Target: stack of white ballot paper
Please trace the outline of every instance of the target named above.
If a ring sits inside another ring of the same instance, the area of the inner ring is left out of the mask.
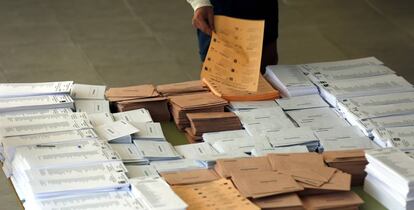
[[[131,164],[144,165],[149,163],[149,161],[142,156],[142,155],[134,144],[130,143],[121,143],[119,144],[111,144],[111,148],[116,152],[118,153],[123,162],[127,164]]]
[[[109,123],[108,123],[95,127],[95,129],[99,137],[103,140],[105,140],[112,143],[131,143],[132,139],[131,135],[139,132],[139,130],[128,122],[121,120],[117,121],[116,121]]]
[[[272,135],[268,135],[266,136],[268,139],[271,145],[275,148],[295,146],[302,145],[307,147],[307,150],[312,151],[316,151],[319,145],[319,141],[318,139],[314,134],[313,130],[308,127],[300,127],[298,128],[294,128],[284,129],[280,131],[272,133]]]
[[[365,180],[364,186],[364,190],[382,204],[389,209],[398,210],[406,210],[414,208],[414,160],[410,157],[396,148],[388,148],[384,149],[379,149],[366,151],[366,157],[369,163],[365,169],[368,174]]]
[[[378,128],[386,128],[397,127],[410,126],[414,126],[414,114],[409,114],[411,115],[391,116],[387,117],[383,117],[367,119],[362,119],[361,121],[357,122],[357,126],[367,135],[371,137],[372,137],[372,130]]]
[[[96,113],[105,113],[110,112],[109,101],[105,100],[75,100],[75,107],[77,112]]]
[[[61,82],[57,82],[35,83],[0,83],[0,98],[6,98],[26,96],[46,95],[57,94],[69,94],[71,90],[73,85],[73,81],[63,81]]]
[[[105,112],[101,113],[96,113],[88,114],[89,119],[92,125],[95,127],[109,123],[115,122],[114,121],[114,119],[111,113]]]
[[[365,57],[367,58],[362,58],[346,60],[334,61],[324,62],[312,63],[300,65],[303,72],[308,74],[313,72],[330,71],[346,70],[350,69],[368,67],[372,67],[370,66],[376,67],[380,66],[384,64],[383,62],[374,57]]]
[[[276,99],[276,101],[282,109],[286,111],[291,110],[305,109],[312,108],[316,108],[329,107],[329,106],[320,96],[315,94],[315,95],[296,96],[294,97],[286,98]]]
[[[159,177],[159,175],[157,171],[154,166],[148,165],[125,165],[125,166],[127,170],[127,174],[128,178],[149,177]]]
[[[70,92],[71,97],[76,100],[81,99],[101,100],[104,100],[105,98],[105,94],[106,86],[98,85],[77,84],[76,84],[73,84],[73,86]]]
[[[133,110],[129,111],[114,113],[113,116],[115,119],[116,120],[123,120],[129,122],[137,122],[135,123],[144,122],[142,123],[149,122],[153,122],[153,121],[150,114],[148,110],[142,108],[142,109]]]
[[[30,96],[10,98],[0,98],[0,112],[9,112],[25,110],[42,109],[48,109],[67,108],[71,109],[74,108],[74,101],[69,95],[65,94],[58,94],[54,95],[48,95]]]
[[[330,129],[322,130],[315,131],[315,135],[318,137],[320,144],[320,148],[317,150],[321,151],[335,151],[342,150],[365,149],[375,149],[379,147],[360,131],[358,127],[350,126],[346,127],[335,127]]]
[[[141,140],[134,140],[133,142],[136,146],[141,156],[150,161],[168,160],[179,159],[182,157],[180,155],[169,142],[165,141],[161,141]]]
[[[347,98],[362,96],[366,96],[383,94],[392,93],[404,92],[413,90],[413,86],[407,81],[402,77],[392,74],[388,75],[371,77],[355,79],[345,80],[336,80],[328,81],[321,83],[317,84],[320,90],[321,96],[330,104],[335,107],[337,106],[337,101]]]
[[[188,205],[176,194],[174,192],[168,184],[162,178],[156,177],[144,177],[142,178],[135,178],[130,180],[132,187],[132,192],[136,195],[139,200],[142,200],[146,208],[144,209],[165,210],[183,210],[187,209]]]
[[[350,126],[344,119],[342,119],[339,115],[334,109],[330,108],[316,108],[314,109],[308,109],[288,111],[286,113],[297,123],[299,127],[308,127],[314,130],[322,130],[336,127],[341,126]]]
[[[130,122],[131,124],[139,130],[139,132],[137,133],[132,134],[132,138],[135,140],[149,140],[160,141],[164,141],[166,140],[160,123],[156,122]]]
[[[230,102],[229,106],[230,110],[234,111],[241,110],[255,109],[264,108],[274,108],[279,106],[272,100],[266,100],[264,101],[230,101],[229,104]]]
[[[236,138],[249,137],[249,134],[245,131],[247,130],[233,130],[229,131],[224,131],[216,132],[204,133],[202,136],[204,142],[207,142],[211,144],[211,145],[218,141],[228,140]]]
[[[157,172],[160,173],[171,172],[182,171],[200,169],[207,168],[199,162],[195,160],[187,159],[180,159],[176,160],[158,161],[151,161],[150,166],[154,167]]]
[[[280,91],[283,97],[288,97],[305,95],[314,94],[318,94],[318,90],[316,86],[304,75],[299,65],[276,65],[272,66],[267,66],[266,69],[265,78],[270,82],[272,86]]]
[[[410,150],[414,150],[414,126],[406,126],[402,127],[398,127],[382,128],[377,128],[372,131],[372,134],[374,139],[373,140],[382,147],[396,147],[404,151]]]

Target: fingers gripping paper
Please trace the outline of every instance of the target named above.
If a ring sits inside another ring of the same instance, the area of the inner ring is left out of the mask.
[[[263,41],[264,25],[264,21],[258,20],[244,20],[222,16],[215,16],[215,32],[213,32],[209,49],[202,69],[201,76],[203,80],[216,85],[240,91],[257,91],[260,73],[260,67]]]

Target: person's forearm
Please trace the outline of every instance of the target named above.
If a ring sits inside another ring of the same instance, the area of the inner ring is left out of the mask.
[[[209,1],[211,0],[187,0],[187,2],[191,4],[191,5],[194,10],[194,11],[201,7],[208,6],[212,6],[211,2]]]

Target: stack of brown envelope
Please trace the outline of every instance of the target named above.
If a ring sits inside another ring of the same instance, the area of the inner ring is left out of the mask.
[[[350,175],[339,171],[337,169],[326,166],[323,160],[323,156],[316,153],[292,153],[290,154],[269,154],[268,157],[273,170],[290,175],[303,186],[310,191],[319,193],[333,191],[343,191],[350,190]]]
[[[242,129],[241,123],[237,115],[232,112],[210,112],[208,113],[191,113],[187,114],[188,120],[189,118],[192,134],[195,136],[202,136],[203,133],[212,132],[224,131],[233,130],[238,130]]]
[[[184,133],[186,138],[189,143],[198,143],[203,141],[203,140],[202,136],[197,136],[193,135],[192,129],[189,127],[188,127],[184,129],[185,133]]]
[[[331,167],[336,168],[352,175],[352,186],[362,185],[364,181],[366,174],[364,170],[368,162],[365,157],[365,152],[362,150],[348,150],[344,151],[332,151],[324,152],[323,155],[325,162]]]
[[[172,188],[177,195],[186,203],[188,204],[188,210],[215,209],[230,210],[260,210],[260,208],[255,205],[247,199],[240,195],[239,191],[236,189],[230,180],[220,179],[215,181],[198,184],[172,186]]]
[[[235,172],[231,174],[231,178],[233,182],[236,186],[242,195],[247,198],[260,198],[269,196],[301,191],[305,189],[295,181],[290,175],[272,171],[253,171],[251,172]]]
[[[265,157],[243,157],[243,158],[221,159],[217,160],[216,162],[215,169],[218,174],[222,177],[226,178],[230,178],[232,173],[245,172],[250,172],[255,171],[253,172],[264,171],[272,171],[272,168],[267,158]]]
[[[161,176],[171,185],[195,184],[213,181],[220,179],[220,178],[214,170],[208,169],[196,169],[198,170],[179,171],[175,172],[161,173]]]
[[[224,107],[228,104],[225,100],[218,97],[209,92],[192,94],[186,95],[174,96],[170,97],[171,108],[171,112],[175,122],[178,128],[182,130],[186,128],[186,127],[190,127],[190,122],[187,117],[187,113],[210,112],[224,112]]]
[[[304,205],[306,210],[358,210],[360,205],[363,204],[363,200],[356,194],[353,192],[349,191],[347,192],[340,192],[327,194],[313,195],[306,196],[302,197],[302,201]]]
[[[153,85],[149,84],[144,85],[130,86],[125,87],[111,88],[106,91],[105,95],[108,100],[112,102],[116,109],[121,112],[143,108],[147,109],[150,113],[153,120],[158,122],[163,121],[167,121],[170,119],[170,115],[167,104],[168,102],[167,98],[160,96]]]
[[[165,84],[161,85],[157,85],[156,88],[159,93],[164,96],[169,96],[186,94],[191,93],[203,92],[208,91],[208,88],[203,84],[201,80],[195,80],[193,81],[189,81],[177,83]]]
[[[298,195],[294,193],[289,193],[291,194],[285,194],[266,197],[262,198],[252,199],[252,202],[262,209],[263,210],[304,210],[303,204],[302,203]]]

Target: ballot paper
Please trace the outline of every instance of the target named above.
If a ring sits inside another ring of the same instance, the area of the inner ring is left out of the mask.
[[[161,141],[141,140],[134,140],[133,142],[137,147],[141,155],[145,158],[151,161],[160,160],[167,160],[180,159],[181,157],[180,155],[169,142],[165,141]]]
[[[74,113],[54,114],[45,115],[23,116],[14,116],[4,117],[0,118],[0,127],[4,127],[4,128],[20,126],[29,125],[34,125],[46,123],[56,123],[68,121],[81,120],[88,120],[88,117],[86,113],[82,112],[78,113]]]
[[[148,160],[144,159],[144,158],[135,145],[131,143],[127,144],[123,143],[124,144],[111,144],[111,148],[116,152],[118,153],[124,163],[144,164],[148,164]]]
[[[119,120],[111,123],[109,123],[96,127],[95,130],[97,132],[98,136],[104,140],[109,141],[121,143],[126,143],[131,142],[131,134],[139,132],[140,131],[129,123],[123,120]]]
[[[394,116],[375,118],[367,119],[363,119],[357,123],[357,126],[367,135],[372,136],[372,134],[371,133],[373,129],[378,128],[403,127],[401,126],[414,126],[414,113],[409,115]]]
[[[414,126],[407,126],[403,127],[380,128],[378,128],[373,130],[372,132],[373,138],[374,136],[374,141],[382,147],[400,147],[400,149],[405,150],[409,150],[412,146],[412,142],[414,143],[411,139],[414,139]]]
[[[220,153],[230,153],[234,152],[245,153],[250,153],[253,148],[254,148],[255,144],[253,138],[249,137],[245,137],[241,138],[237,138],[226,140],[218,141],[211,145]]]
[[[318,90],[316,86],[302,73],[300,66],[296,65],[272,65],[266,67],[266,71],[265,76],[267,80],[271,83],[274,88],[278,89],[283,97],[289,97],[307,95],[314,94],[318,94]]]
[[[409,91],[411,92],[406,92],[387,94],[376,95],[359,97],[346,98],[339,101],[338,104],[338,108],[341,110],[351,110],[353,107],[370,106],[386,105],[391,104],[410,103],[414,103],[414,91]]]
[[[239,190],[241,194],[245,197],[252,198],[260,198],[269,196],[274,195],[283,194],[293,192],[302,191],[304,188],[297,183],[290,175],[280,173],[272,171],[248,171],[246,172],[233,172],[231,178],[235,185]]]
[[[105,94],[106,86],[100,85],[77,84],[76,84],[73,84],[72,90],[71,90],[70,94],[72,98],[77,99],[103,99],[101,100],[105,99]]]
[[[153,122],[153,121],[149,112],[145,109],[138,109],[136,110],[127,111],[123,112],[113,113],[113,118],[114,116],[115,120],[124,120],[130,122]]]
[[[109,101],[105,100],[87,100],[83,99],[81,100],[75,100],[75,104],[76,112],[98,113],[105,113],[110,112],[109,103]]]
[[[3,112],[0,113],[0,118],[7,117],[26,117],[39,115],[43,115],[62,114],[66,114],[73,113],[72,109],[68,108],[59,108],[55,109],[39,109],[23,110],[19,111]]]
[[[202,136],[204,141],[209,143],[212,145],[216,142],[218,141],[229,140],[236,138],[249,137],[249,134],[244,130],[233,130],[231,131],[226,131],[214,132],[204,133]]]
[[[378,76],[372,77],[349,80],[339,80],[329,81],[317,84],[320,90],[321,96],[331,105],[335,107],[337,106],[337,101],[340,101],[345,98],[365,96],[384,94],[412,91],[414,86],[407,81],[402,77],[391,74],[389,75]]]
[[[172,187],[175,193],[177,193],[188,205],[188,209],[199,209],[211,206],[221,207],[219,208],[223,209],[232,209],[255,210],[259,210],[260,208],[256,206],[248,200],[241,196],[239,191],[235,188],[231,180],[221,179],[220,180],[204,183],[199,184],[181,185],[174,186]]]
[[[356,137],[365,137],[364,133],[357,127],[355,126],[339,126],[341,127],[336,127],[328,129],[323,130],[319,130],[314,132],[318,139],[323,140],[331,140],[344,139],[348,139]]]
[[[320,148],[318,148],[322,151],[332,151],[341,150],[362,149],[376,149],[380,147],[377,145],[367,137],[366,136],[364,137],[353,137],[345,139],[336,139],[324,140],[320,140]]]
[[[35,124],[21,125],[10,127],[0,127],[0,135],[4,137],[19,136],[23,135],[38,134],[55,132],[66,131],[85,129],[93,128],[93,127],[88,120],[77,119],[75,120],[68,120],[57,122],[49,122],[51,123],[46,122],[42,124]]]
[[[154,166],[148,165],[126,165],[127,173],[128,178],[132,178],[147,177],[159,177],[159,175],[157,171]]]
[[[260,20],[245,20],[222,16],[215,15],[214,19],[215,27],[205,62],[203,64],[201,75],[202,80],[212,82],[217,86],[229,87],[236,90],[249,91],[257,91],[260,72],[261,56],[263,41],[264,25],[264,21]],[[237,36],[230,35],[237,34]]]
[[[161,176],[165,179],[168,184],[173,185],[194,184],[195,184],[214,181],[220,179],[220,178],[214,170],[208,169],[198,169],[196,170],[182,171],[163,173],[161,173]]]
[[[262,101],[230,101],[230,106],[229,104],[230,109],[234,111],[239,110],[253,109],[266,108],[273,108],[278,107],[277,102],[276,104],[274,100],[266,100]]]
[[[147,209],[162,210],[183,210],[187,209],[188,205],[178,196],[174,192],[166,182],[162,178],[156,177],[144,177],[142,178],[136,178],[130,179],[131,187],[132,192],[139,198],[137,199],[142,199],[147,208]]]
[[[14,155],[15,148],[20,146],[33,145],[46,145],[58,143],[62,142],[66,142],[84,140],[96,140],[98,136],[92,129],[85,129],[81,130],[75,130],[59,132],[47,133],[41,134],[25,135],[9,137],[0,139],[0,141],[4,148],[4,155],[7,159],[11,161],[13,159]]]
[[[72,99],[69,95],[64,95],[58,94],[56,95],[48,95],[30,96],[11,98],[0,98],[0,112],[6,112],[26,110],[37,109],[46,109],[69,108],[74,108],[73,103],[74,103]]]
[[[374,57],[367,57],[363,58],[353,59],[336,61],[324,62],[313,63],[305,64],[301,65],[302,70],[304,70],[304,72],[327,71],[348,70],[349,69],[362,67],[369,66],[374,66],[383,65],[384,63],[376,58]]]
[[[23,204],[25,208],[29,209],[40,210],[61,210],[66,209],[99,210],[111,210],[115,209],[130,210],[143,210],[147,209],[141,200],[137,199],[133,193],[129,191],[111,191],[109,192],[97,192],[85,194],[80,194],[64,196],[48,198],[44,199],[35,199],[28,200]]]
[[[179,159],[177,160],[171,160],[157,161],[153,161],[149,164],[152,166],[160,173],[174,172],[177,171],[184,171],[198,169],[202,169],[206,167],[199,162],[195,160],[189,159]]]
[[[308,76],[314,83],[318,83],[322,81],[340,80],[353,79],[361,78],[391,74],[395,74],[395,72],[389,68],[385,66],[381,65],[371,65],[367,66],[363,66],[351,68],[340,70],[329,70],[311,71],[311,72]]]
[[[139,130],[139,132],[138,133],[134,133],[132,136],[134,140],[152,140],[165,141],[165,137],[160,123],[156,122],[145,122],[147,123],[139,122],[133,122],[133,121],[129,123],[131,124]]]
[[[16,97],[25,96],[45,95],[52,94],[60,94],[69,93],[73,85],[73,81],[64,81],[60,82],[56,82],[34,83],[0,83],[0,98]]]
[[[283,110],[294,110],[301,109],[314,108],[329,107],[329,106],[320,96],[315,94],[315,95],[296,96],[294,97],[278,99],[276,101]]]
[[[285,112],[301,127],[308,127],[314,130],[320,130],[327,129],[339,126],[348,126],[349,124],[343,119],[339,117],[337,113],[333,109],[329,108],[316,108],[314,109],[309,109],[289,111]]]
[[[296,145],[309,145],[309,148],[312,148],[315,144],[317,145],[319,141],[317,137],[316,137],[311,129],[307,127],[301,127],[299,128],[292,128],[284,129],[280,131],[272,133],[272,135],[266,135],[270,143],[273,147],[280,147]]]
[[[257,172],[260,171],[272,171],[272,168],[269,161],[268,161],[267,157],[242,157],[242,158],[220,159],[217,160],[215,167],[216,172],[222,177],[225,178],[229,178],[231,177],[233,173],[237,173],[253,171]]]
[[[114,120],[112,114],[108,112],[105,112],[101,113],[94,113],[88,114],[89,119],[92,125],[95,127],[105,124],[109,123],[114,122]]]

